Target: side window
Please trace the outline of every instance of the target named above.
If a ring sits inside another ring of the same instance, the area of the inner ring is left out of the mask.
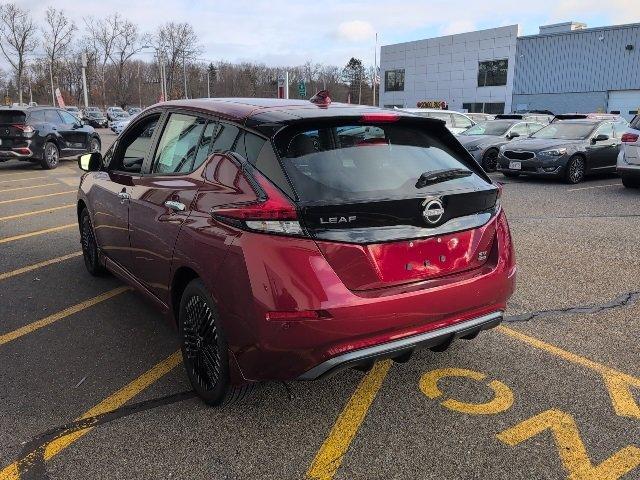
[[[51,109],[49,110],[45,110],[45,121],[48,123],[56,124],[60,124],[63,122],[62,121],[56,110]]]
[[[40,110],[38,111],[31,112],[30,116],[30,120],[35,123],[41,123],[45,121],[45,116],[44,111]]]
[[[111,153],[108,151],[104,159],[104,163],[107,168],[111,170],[117,170],[134,173],[140,173],[145,159],[150,149],[154,130],[160,117],[158,114],[145,119],[142,123],[138,124],[123,137],[117,140],[117,146]],[[117,152],[115,157],[113,152]]]
[[[259,136],[245,131],[244,139],[245,145],[245,158],[251,163],[255,165],[262,149],[265,144],[266,140]]]
[[[462,115],[452,114],[455,124],[456,127],[461,128],[468,128],[472,126],[474,124],[468,118]]]
[[[213,138],[216,130],[219,125],[218,122],[213,121],[209,121],[206,126],[202,135],[200,139],[195,159],[189,171],[192,171],[200,167],[209,156]]]
[[[71,114],[67,112],[62,110],[58,110],[58,113],[62,118],[63,123],[71,125],[79,122],[79,119]]]
[[[619,121],[621,122],[616,122],[614,125],[614,132],[615,138],[620,139],[624,133],[628,130],[628,128],[625,122]]]
[[[169,118],[159,141],[152,166],[152,173],[167,173],[188,172],[194,162],[200,138],[205,126],[206,120],[190,115],[172,113]]]
[[[233,125],[220,122],[216,132],[211,151],[213,153],[218,153],[234,149],[233,148],[237,137],[240,132],[239,128]]]
[[[518,123],[511,128],[510,133],[518,133],[521,137],[527,136],[529,135],[529,131],[527,127],[527,124],[523,123]]]
[[[640,114],[637,114],[632,120],[630,124],[630,125],[632,128],[640,130]]]
[[[609,122],[606,122],[599,127],[596,132],[595,135],[602,135],[600,134],[606,135],[611,139],[614,137],[613,124]]]

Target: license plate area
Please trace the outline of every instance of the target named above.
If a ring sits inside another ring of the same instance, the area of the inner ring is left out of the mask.
[[[518,161],[510,161],[509,164],[509,169],[514,170],[521,170],[522,168],[522,163]]]

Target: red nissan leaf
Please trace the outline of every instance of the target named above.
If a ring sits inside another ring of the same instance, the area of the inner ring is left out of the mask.
[[[418,348],[446,349],[457,338],[469,339],[501,322],[507,301],[514,290],[516,266],[508,224],[500,205],[500,190],[440,121],[372,107],[331,103],[326,92],[308,101],[264,99],[206,99],[168,102],[151,107],[135,117],[103,157],[96,152],[78,158],[84,173],[79,188],[77,210],[85,263],[91,275],[110,271],[138,290],[178,327],[185,366],[194,388],[207,404],[216,405],[239,399],[258,382],[270,380],[315,380],[349,367],[365,369],[381,358],[404,362]]]

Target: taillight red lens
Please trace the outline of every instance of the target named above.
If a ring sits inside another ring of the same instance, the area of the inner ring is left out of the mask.
[[[238,220],[297,220],[297,213],[293,204],[275,187],[263,176],[257,171],[254,176],[256,180],[265,194],[266,198],[254,202],[243,204],[236,204],[215,208],[212,213],[217,216],[221,216]]]
[[[624,133],[621,138],[622,143],[633,143],[637,142],[640,137],[640,135],[639,134],[631,133]]]
[[[386,113],[369,113],[367,114],[363,114],[360,119],[361,122],[366,123],[364,122],[380,123],[395,122],[399,120],[400,116],[396,114]]]
[[[33,127],[29,125],[23,124],[13,124],[12,127],[24,133],[33,133],[34,131]]]

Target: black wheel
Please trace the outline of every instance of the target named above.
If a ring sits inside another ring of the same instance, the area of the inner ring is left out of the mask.
[[[514,172],[502,171],[502,173],[505,177],[510,178],[516,178],[520,176],[520,173]]]
[[[586,162],[584,158],[579,155],[575,155],[569,159],[566,167],[564,179],[566,183],[571,184],[575,184],[579,183],[584,180],[586,169]]]
[[[498,159],[498,150],[494,148],[491,148],[484,153],[482,160],[482,164],[483,169],[487,172],[492,172],[496,171],[497,167]]]
[[[238,386],[232,386],[229,382],[229,369],[228,346],[223,332],[219,324],[219,317],[213,300],[200,279],[195,279],[188,284],[184,291],[180,302],[179,313],[180,337],[181,335],[183,362],[189,379],[194,389],[206,404],[213,406],[233,403],[242,399],[253,388],[253,384]]]
[[[100,142],[98,138],[94,137],[90,139],[88,152],[89,151],[91,153],[96,152],[100,152],[101,147]]]
[[[640,188],[640,176],[622,175],[621,178],[622,180],[622,184],[627,188]]]
[[[105,268],[101,265],[98,253],[97,245],[89,213],[85,207],[81,212],[79,221],[80,225],[81,244],[85,265],[89,273],[94,276],[98,276],[102,275],[106,272]]]
[[[44,147],[43,151],[43,155],[40,163],[43,169],[54,169],[58,166],[60,158],[58,147],[52,142],[47,142]]]

